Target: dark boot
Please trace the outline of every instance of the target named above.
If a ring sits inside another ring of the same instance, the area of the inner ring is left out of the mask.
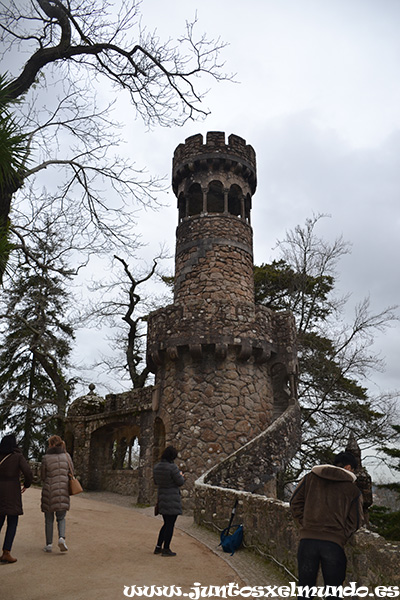
[[[0,562],[5,563],[14,563],[18,560],[17,559],[11,556],[10,551],[4,550],[3,549],[3,553],[1,557],[0,558]]]
[[[162,556],[176,556],[176,553],[171,551],[169,548],[167,549],[163,549],[162,552]]]

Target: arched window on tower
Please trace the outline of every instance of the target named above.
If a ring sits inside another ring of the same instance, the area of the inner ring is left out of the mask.
[[[208,188],[207,197],[207,213],[224,213],[224,193],[223,184],[219,181],[211,181]]]
[[[185,218],[186,214],[186,199],[184,194],[183,192],[179,195],[178,204],[178,208],[179,222],[180,222]]]
[[[251,205],[251,197],[248,193],[245,199],[245,218],[246,222],[250,224]]]
[[[233,215],[237,216],[241,216],[242,212],[241,206],[242,204],[242,199],[243,195],[240,186],[233,184],[230,188],[228,195],[228,212]]]
[[[202,213],[203,207],[203,195],[201,187],[199,183],[195,183],[190,186],[188,193],[188,216],[192,216],[197,215]]]

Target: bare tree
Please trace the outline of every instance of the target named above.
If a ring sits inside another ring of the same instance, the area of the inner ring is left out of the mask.
[[[133,388],[140,388],[144,386],[150,374],[150,370],[147,365],[145,356],[146,324],[148,313],[165,301],[165,297],[158,301],[154,292],[150,297],[142,290],[144,284],[155,277],[161,277],[157,272],[157,263],[165,257],[164,251],[160,251],[160,255],[153,260],[153,265],[141,275],[134,274],[125,259],[115,255],[114,259],[124,268],[122,272],[114,269],[112,278],[108,281],[98,282],[93,285],[93,291],[101,292],[101,300],[91,305],[88,311],[91,321],[95,323],[107,323],[113,331],[111,345],[116,351],[111,359],[103,356],[101,364],[106,366],[109,371],[116,371],[128,376]],[[125,327],[121,322],[125,322]]]
[[[131,161],[122,159],[115,151],[120,142],[121,134],[112,116],[115,101],[105,104],[98,84],[108,92],[128,97],[133,109],[132,118],[139,116],[148,126],[159,124],[165,126],[182,124],[188,119],[205,116],[207,111],[202,104],[204,93],[197,88],[199,75],[206,74],[217,80],[225,79],[218,56],[225,45],[218,40],[208,40],[204,35],[196,39],[195,30],[196,20],[187,24],[186,33],[174,43],[170,40],[163,42],[142,25],[139,1],[121,0],[115,4],[105,0],[83,0],[76,5],[67,0],[0,0],[0,26],[3,58],[9,66],[8,82],[3,89],[8,105],[17,98],[22,101],[12,109],[25,144],[25,160],[14,167],[14,175],[0,192],[0,233],[4,236],[8,230],[11,205],[17,192],[23,189],[27,181],[34,181],[37,188],[45,172],[46,188],[52,179],[53,188],[50,194],[61,211],[68,211],[72,206],[85,215],[86,231],[97,228],[104,236],[118,239],[127,234],[128,219],[132,223],[132,199],[150,204],[161,183],[135,167]],[[24,57],[24,64],[18,64],[18,57]]]

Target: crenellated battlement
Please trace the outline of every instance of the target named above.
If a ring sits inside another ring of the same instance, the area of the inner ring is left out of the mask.
[[[259,366],[269,361],[284,363],[287,367],[286,372],[295,373],[297,368],[296,350],[293,344],[295,333],[295,324],[293,318],[286,312],[276,313],[263,306],[252,306],[247,303],[233,305],[229,302],[214,302],[210,305],[206,302],[199,301],[196,305],[187,306],[175,304],[162,308],[150,313],[148,323],[147,363],[154,372],[165,360],[185,362],[185,356],[200,359],[210,352],[220,361],[226,359],[231,349],[235,352],[230,355],[229,361],[247,362],[250,358]]]
[[[195,171],[214,170],[232,170],[242,175],[249,183],[253,194],[256,188],[256,155],[252,146],[247,144],[244,139],[234,134],[229,135],[227,145],[224,132],[208,132],[206,136],[206,143],[203,144],[203,134],[197,134],[187,138],[184,144],[179,144],[174,152],[172,186],[176,194],[180,181]]]
[[[184,144],[179,144],[174,152],[173,163],[174,168],[181,162],[202,154],[206,154],[210,153],[219,154],[223,153],[236,156],[250,163],[255,170],[256,166],[256,157],[255,152],[252,146],[247,144],[243,138],[234,134],[229,135],[228,140],[228,144],[225,143],[225,132],[208,132],[206,135],[206,144],[203,143],[203,134],[198,134],[191,136],[186,139]]]

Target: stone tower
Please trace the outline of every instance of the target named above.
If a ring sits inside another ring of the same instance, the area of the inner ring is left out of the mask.
[[[174,304],[151,313],[148,325],[148,362],[155,374],[155,392],[153,401],[155,449],[157,453],[164,445],[173,444],[179,449],[180,463],[187,480],[185,493],[190,495],[194,480],[219,460],[235,451],[266,429],[273,419],[284,411],[291,397],[295,396],[296,355],[294,321],[289,313],[276,313],[254,303],[252,227],[250,223],[252,199],[256,189],[256,159],[254,149],[238,136],[230,135],[226,144],[224,132],[208,132],[205,144],[202,135],[192,136],[176,148],[173,159],[172,187],[178,201],[179,221],[176,232]]]

